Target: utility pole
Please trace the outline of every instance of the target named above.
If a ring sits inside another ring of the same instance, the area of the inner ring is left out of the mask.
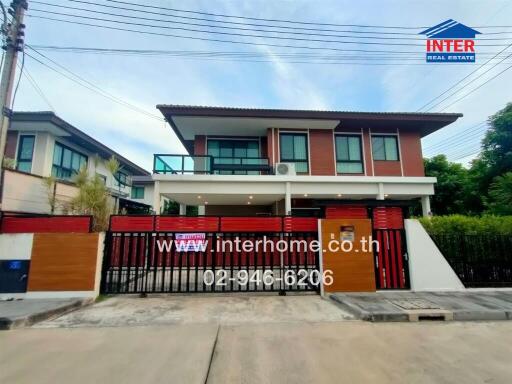
[[[23,51],[24,37],[24,27],[23,20],[25,11],[28,7],[28,0],[13,0],[9,7],[8,12],[12,17],[12,22],[8,23],[6,16],[4,11],[4,24],[1,32],[6,38],[5,45],[1,48],[5,50],[5,54],[0,83],[0,106],[1,110],[0,123],[0,165],[1,169],[0,182],[0,198],[3,190],[3,165],[5,148],[8,128],[10,123],[13,85],[14,84],[18,53]],[[0,199],[0,210],[1,208],[1,197]]]

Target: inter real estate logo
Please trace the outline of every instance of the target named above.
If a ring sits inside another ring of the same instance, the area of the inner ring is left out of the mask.
[[[419,33],[426,35],[426,62],[445,62],[447,63],[475,62],[475,36],[481,33],[456,21],[450,19],[446,21]]]

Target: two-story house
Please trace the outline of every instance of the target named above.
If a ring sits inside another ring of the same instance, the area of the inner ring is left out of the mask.
[[[55,185],[55,196],[58,203],[54,213],[62,213],[66,203],[79,191],[73,182],[73,177],[81,167],[86,167],[90,176],[98,175],[109,189],[116,212],[151,212],[151,205],[147,204],[148,196],[153,199],[152,184],[144,180],[151,174],[51,112],[14,112],[7,135],[5,157],[13,162],[4,169],[4,178],[2,194],[2,210],[29,213],[50,213],[47,188],[41,178],[52,175],[59,181]],[[113,156],[121,164],[115,175],[111,173],[104,163]],[[134,177],[142,182],[133,181]]]
[[[392,113],[229,108],[171,105],[157,105],[188,152],[188,155],[158,154],[154,155],[154,203],[156,207],[163,196],[180,203],[183,213],[185,205],[198,205],[200,214],[213,215],[288,215],[334,217],[354,214],[368,206],[405,206],[420,199],[424,215],[430,214],[429,197],[434,194],[435,178],[425,177],[421,145],[421,138],[454,122],[463,115],[456,113]]]

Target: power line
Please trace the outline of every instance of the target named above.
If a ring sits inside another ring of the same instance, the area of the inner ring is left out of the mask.
[[[25,61],[25,50],[23,46],[22,53],[22,57],[20,69],[20,73],[14,91],[11,104],[11,109],[15,110],[14,109],[14,107],[17,94],[21,80],[22,74],[23,76]]]
[[[493,65],[485,71],[464,85],[453,93],[444,98],[443,99],[427,109],[426,112],[430,111],[431,110],[437,106],[441,104],[446,100],[450,98],[461,91],[474,82],[493,69],[498,65],[503,62],[507,59],[511,57],[512,57],[512,53],[510,54]]]
[[[135,16],[109,12],[105,12],[95,9],[67,6],[38,1],[32,1],[32,3],[45,5],[55,7],[88,12],[92,13],[112,16],[125,18],[183,25],[187,25],[211,28],[218,28],[231,30],[283,34],[291,35],[314,36],[363,39],[388,40],[403,40],[424,41],[424,38],[412,33],[407,35],[414,37],[401,37],[342,35],[338,34],[330,34],[306,32],[285,31],[279,30],[258,29],[241,27],[233,27],[222,25],[217,25],[196,23],[179,21],[157,18],[143,17],[139,15]],[[168,16],[174,18],[180,18],[180,16],[166,14],[162,14],[145,10],[140,10],[132,8],[119,7],[101,4],[86,1],[68,0],[75,2],[89,4],[126,11],[135,12],[146,14],[155,14],[161,16]],[[479,38],[479,41],[486,40],[503,40],[510,41],[511,37],[507,38]],[[50,11],[33,8],[30,10],[63,15],[69,15]],[[279,26],[267,25],[259,25],[269,28],[280,28]],[[351,31],[336,31],[339,33],[354,33]],[[210,22],[223,23],[222,21],[214,20],[209,20]],[[75,15],[76,18],[81,15]]]
[[[438,145],[442,145],[443,144],[459,137],[464,133],[469,133],[483,128],[483,125],[486,124],[486,121],[483,121],[476,124],[462,130],[458,132],[454,132],[454,134],[444,139],[442,139],[443,141],[442,142],[437,144],[433,144],[425,148],[426,149],[434,147]],[[439,130],[435,133],[440,132]]]
[[[502,74],[511,68],[512,68],[512,65],[508,67],[501,71],[497,74],[480,85],[461,97],[456,100],[447,106],[442,109],[441,109],[440,113],[441,112],[445,110],[451,106],[457,103],[461,100],[465,98],[489,82]]]
[[[387,43],[363,41],[353,41],[329,40],[314,38],[283,37],[281,36],[272,36],[257,34],[250,34],[231,32],[214,31],[208,30],[182,27],[162,26],[126,21],[116,20],[105,18],[71,14],[70,13],[58,12],[31,8],[30,12],[39,12],[47,14],[69,17],[103,22],[151,28],[199,33],[202,33],[227,36],[233,36],[247,38],[260,38],[276,40],[288,40],[293,41],[322,43],[355,44],[370,45],[393,46],[413,46],[422,47],[424,44],[402,43]],[[489,44],[483,46],[500,46],[502,45]],[[119,17],[123,17],[124,15],[108,14]]]
[[[454,150],[460,149],[461,146],[467,146],[473,144],[476,138],[477,139],[481,139],[485,134],[486,133],[481,131],[479,132],[475,132],[471,135],[466,136],[459,141],[450,143],[432,150],[427,151],[430,153],[449,152],[450,152]],[[467,148],[463,148],[461,149],[465,149]]]
[[[54,113],[56,111],[52,104],[51,103],[42,90],[38,85],[34,78],[33,78],[29,72],[27,67],[25,66],[24,76],[25,76],[31,85],[34,89],[40,96],[50,108]]]
[[[67,13],[36,9],[32,8],[30,12],[39,12],[47,14],[69,17],[89,20],[126,25],[126,24],[141,27],[180,31],[228,36],[244,37],[269,39],[278,40],[285,40],[305,42],[349,44],[373,45],[386,46],[410,46],[423,47],[425,44],[401,43],[378,42],[368,41],[355,41],[333,40],[329,40],[314,38],[285,37],[281,36],[272,36],[257,34],[249,34],[233,32],[225,32],[191,28],[167,26],[161,26],[150,24],[117,20],[91,16],[79,15]],[[130,16],[95,11],[99,13],[110,15],[116,17],[126,17],[130,18]],[[500,47],[504,44],[480,44],[480,46],[491,47]],[[143,18],[135,17],[138,19],[145,19]],[[347,38],[351,36],[343,36]],[[509,41],[511,39],[505,39]]]
[[[182,9],[148,5],[146,4],[140,4],[131,2],[116,0],[105,0],[114,3],[137,6],[139,7],[173,11],[178,12],[197,14],[227,18],[232,18],[246,20],[252,20],[284,23],[306,25],[320,25],[329,26],[348,27],[371,28],[394,29],[404,29],[408,30],[415,29],[423,29],[431,27],[429,26],[419,26],[415,27],[395,26],[370,25],[356,24],[338,24],[332,23],[310,22],[285,19],[271,19],[241,16],[221,14],[206,12],[187,10]],[[476,26],[475,28],[512,28],[512,26]],[[72,2],[76,0],[68,0]]]
[[[506,47],[490,59],[471,72],[456,83],[451,86],[439,95],[435,97],[427,103],[418,109],[417,111],[419,111],[424,108],[431,103],[441,97],[452,89],[459,85],[460,84],[466,79],[475,73],[486,65],[499,55],[509,48],[512,44],[510,44],[510,45]],[[433,106],[437,106],[439,104],[437,104]],[[447,99],[443,99],[442,101],[443,101]]]
[[[60,19],[51,17],[31,15],[26,15],[29,17],[66,23],[76,25],[88,26],[98,28],[142,34],[156,36],[170,37],[201,41],[210,41],[214,42],[235,44],[257,46],[300,49],[320,51],[324,50],[328,51],[345,52],[359,52],[382,53],[419,53],[415,51],[400,51],[353,49],[338,48],[332,47],[322,47],[302,46],[283,44],[260,43],[244,41],[231,40],[227,40],[211,38],[191,36],[187,36],[157,32],[145,31],[110,26],[94,24],[71,20]]]
[[[441,142],[435,144],[424,148],[424,151],[441,150],[439,149],[450,145],[456,142],[461,142],[461,141],[465,142],[467,138],[472,138],[476,135],[481,134],[486,130],[487,130],[487,126],[481,125],[486,123],[481,123],[472,129],[465,130],[460,132],[455,135],[449,137]],[[462,134],[467,131],[465,135]]]
[[[70,74],[68,75],[35,57],[27,53],[26,54],[32,59],[44,66],[80,85],[111,100],[132,110],[140,113],[159,121],[164,121],[164,119],[158,116],[148,112],[113,95],[92,83],[69,70],[28,45],[26,45],[30,50],[35,52],[58,67]],[[79,79],[80,81],[76,80]]]

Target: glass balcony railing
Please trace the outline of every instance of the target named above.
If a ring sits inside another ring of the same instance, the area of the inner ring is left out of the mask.
[[[153,172],[159,174],[253,174],[272,174],[272,169],[267,158],[227,157],[215,157],[207,155],[192,156],[192,155],[155,154],[154,161]]]

